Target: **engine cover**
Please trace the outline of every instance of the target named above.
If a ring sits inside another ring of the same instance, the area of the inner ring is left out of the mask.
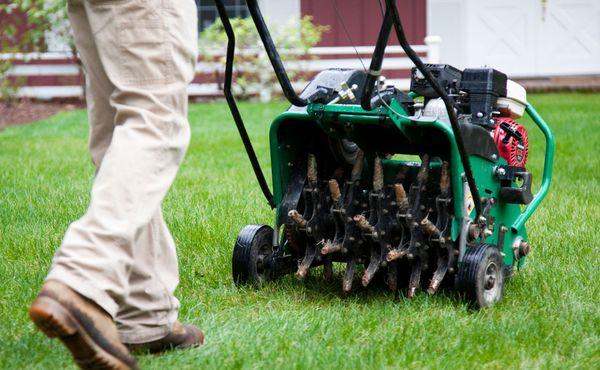
[[[496,118],[496,125],[494,131],[494,140],[498,148],[500,156],[504,158],[510,166],[522,167],[524,168],[527,161],[528,153],[528,139],[527,132],[524,126],[523,126],[511,118],[505,117]]]

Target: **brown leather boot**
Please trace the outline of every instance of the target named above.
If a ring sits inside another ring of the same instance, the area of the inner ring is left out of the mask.
[[[37,298],[29,309],[29,315],[31,319],[45,335],[51,338],[58,337],[72,354],[77,365],[84,369],[137,369],[136,360],[129,353],[127,349],[120,341],[116,326],[110,316],[96,304],[77,293],[64,284],[56,281],[47,281],[43,286]]]
[[[144,352],[157,353],[173,349],[182,349],[201,346],[204,342],[204,335],[202,331],[193,325],[184,325],[177,321],[173,325],[171,332],[162,338],[151,342],[135,344],[126,344],[129,349],[134,352]]]

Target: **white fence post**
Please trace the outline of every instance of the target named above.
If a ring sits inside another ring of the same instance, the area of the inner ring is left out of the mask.
[[[437,64],[441,62],[441,47],[442,37],[433,35],[425,37],[424,42],[428,49],[427,54],[427,62],[433,64]]]

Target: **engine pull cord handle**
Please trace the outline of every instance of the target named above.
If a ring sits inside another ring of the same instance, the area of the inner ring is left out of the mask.
[[[276,206],[274,200],[273,195],[268,185],[261,167],[247,132],[236,102],[231,89],[232,85],[233,67],[235,52],[235,34],[231,25],[223,0],[214,0],[222,23],[228,39],[227,47],[226,64],[224,80],[224,94],[235,123],[250,161],[257,180],[265,198],[272,209]]]
[[[446,108],[457,145],[458,150],[464,170],[466,179],[475,203],[476,217],[477,224],[482,216],[482,208],[480,195],[475,181],[473,175],[472,169],[466,151],[457,116],[453,106],[447,94],[441,87],[419,57],[414,51],[407,40],[401,21],[396,3],[396,0],[386,0],[386,14],[390,12],[397,37],[401,46],[407,55],[430,84],[443,101]],[[468,217],[468,215],[463,215],[463,217]]]
[[[505,137],[502,139],[502,143],[506,145],[510,143],[510,138],[513,137],[517,142],[521,143],[523,138],[523,135],[510,125],[509,124],[505,122],[501,122],[500,127],[505,133]]]

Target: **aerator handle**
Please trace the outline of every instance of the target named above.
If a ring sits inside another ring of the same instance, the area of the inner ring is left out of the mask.
[[[442,100],[447,111],[466,179],[475,204],[476,218],[477,223],[482,213],[482,204],[480,195],[473,174],[471,166],[459,125],[458,118],[453,106],[446,92],[439,84],[417,54],[412,48],[407,40],[400,18],[396,0],[385,0],[386,6],[386,13],[379,37],[378,44],[384,36],[387,44],[387,36],[384,31],[387,17],[391,15],[391,21],[393,25],[400,44],[406,54],[416,67],[422,74]],[[382,59],[386,48],[376,48],[372,60],[377,59]],[[370,70],[369,77],[373,74]],[[362,102],[365,99],[363,94]],[[368,91],[366,87],[364,91]]]
[[[381,27],[369,69],[365,82],[364,89],[361,98],[361,106],[363,109],[368,111],[374,109],[371,99],[374,87],[380,75],[385,51],[392,28],[392,18],[389,9],[385,14]]]
[[[281,86],[285,96],[290,103],[296,106],[301,107],[308,105],[309,101],[299,96],[294,90],[281,59],[266,25],[258,4],[257,0],[246,0],[247,5],[251,16],[259,34],[278,80]]]
[[[534,194],[533,198],[527,207],[512,225],[512,229],[516,232],[522,229],[525,223],[537,208],[548,192],[550,187],[552,175],[555,146],[555,142],[554,137],[548,125],[538,113],[533,106],[529,104],[526,108],[526,112],[535,123],[544,135],[546,143],[546,147],[543,174],[542,182],[539,190]]]
[[[251,142],[246,129],[235,99],[232,92],[233,65],[235,54],[235,34],[231,25],[223,0],[214,0],[228,40],[227,49],[224,88],[224,93],[230,110],[251,164],[257,180],[265,198],[272,209],[276,207],[272,193],[269,187]]]

